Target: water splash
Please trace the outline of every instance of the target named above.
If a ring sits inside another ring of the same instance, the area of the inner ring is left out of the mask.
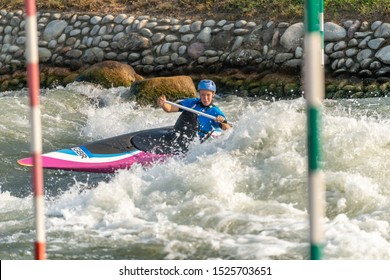
[[[306,154],[306,104],[303,98],[287,101],[272,102],[231,96],[218,100],[218,104],[234,124],[233,128],[215,140],[191,147],[186,158],[175,157],[161,164],[146,168],[136,165],[129,170],[122,170],[112,175],[51,171],[45,171],[47,229],[49,258],[58,259],[285,259],[308,259],[307,171]],[[388,213],[390,187],[387,173],[389,133],[388,99],[383,98],[364,100],[331,100],[324,103],[323,128],[324,170],[326,177],[327,205],[325,257],[331,259],[388,259],[390,217]],[[64,88],[49,90],[43,95],[44,149],[57,149],[133,131],[173,124],[179,114],[168,114],[154,107],[141,107],[122,98],[123,88],[106,90],[92,85],[75,83]],[[2,95],[0,101],[4,108],[9,108],[0,122],[1,169],[0,188],[0,211],[3,215],[0,226],[4,231],[0,236],[2,247],[0,257],[16,259],[31,258],[30,242],[33,238],[33,225],[25,222],[32,219],[30,173],[15,164],[16,159],[28,152],[28,112],[26,95],[20,92]]]

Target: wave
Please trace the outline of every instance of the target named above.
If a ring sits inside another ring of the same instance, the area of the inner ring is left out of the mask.
[[[308,259],[307,169],[306,149],[306,103],[303,98],[274,102],[230,96],[216,100],[235,126],[216,140],[192,147],[185,158],[172,158],[164,163],[147,168],[136,165],[128,170],[121,170],[111,175],[68,172],[45,170],[45,193],[46,227],[48,238],[48,254],[50,258],[61,259]],[[389,136],[388,99],[381,99],[324,101],[322,136],[327,205],[325,232],[326,237],[325,256],[329,259],[389,259],[389,227],[390,217],[387,213],[390,187],[387,173]],[[73,84],[68,87],[49,90],[42,96],[42,117],[44,125],[44,149],[47,151],[142,129],[174,124],[178,114],[167,114],[154,106],[140,107],[135,103],[122,98],[123,88],[106,90],[86,84]],[[26,247],[33,237],[30,172],[14,163],[28,152],[28,116],[27,96],[16,96],[0,98],[1,106],[8,106],[0,127],[6,132],[0,136],[1,156],[6,159],[1,163],[0,198],[1,227],[6,230],[0,236],[0,243],[18,245],[2,248],[0,257],[15,259],[32,258]]]

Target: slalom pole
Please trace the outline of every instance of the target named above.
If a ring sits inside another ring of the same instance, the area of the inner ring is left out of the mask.
[[[325,192],[324,177],[321,168],[321,159],[320,128],[321,108],[324,95],[324,71],[321,62],[321,52],[322,38],[320,30],[319,17],[319,5],[320,0],[305,0],[305,39],[304,90],[307,102],[307,118],[308,140],[308,167],[309,171],[308,180],[309,202],[310,242],[310,255],[312,260],[317,260],[322,259],[322,254],[324,243],[323,223],[325,211]]]
[[[39,62],[38,47],[37,22],[36,11],[36,4],[35,0],[25,0],[26,16],[26,33],[27,37],[26,44],[27,78],[28,89],[30,100],[32,142],[31,143],[31,149],[33,161],[32,176],[35,212],[36,239],[34,244],[35,252],[35,260],[44,260],[46,257],[46,252],[44,218],[44,200],[43,179],[42,158],[41,160],[42,148],[40,97],[39,95],[40,85]]]
[[[324,0],[320,0],[319,13],[320,26],[321,40],[321,64],[323,68],[325,64],[324,44]]]

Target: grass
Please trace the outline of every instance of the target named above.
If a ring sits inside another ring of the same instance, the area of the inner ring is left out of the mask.
[[[108,0],[104,1],[100,0],[36,0],[37,10],[44,11],[53,11],[89,13],[129,13],[137,15],[149,15],[165,17],[194,18],[202,19],[206,18],[236,20],[238,19],[257,20],[284,20],[292,22],[303,20],[304,4],[306,0],[195,0]],[[390,6],[387,0],[324,0],[324,17],[326,21],[339,21],[343,19],[357,19],[370,21],[379,20],[385,21],[390,18]],[[0,9],[5,9],[9,11],[24,9],[24,0],[1,0]]]

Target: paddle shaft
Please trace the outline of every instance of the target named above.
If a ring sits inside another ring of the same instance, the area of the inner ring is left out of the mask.
[[[187,107],[173,102],[167,101],[164,102],[167,103],[173,106],[175,106],[184,110],[186,110],[193,113],[209,118],[213,120],[216,120],[216,117],[199,111]],[[227,123],[226,119],[224,122]]]

